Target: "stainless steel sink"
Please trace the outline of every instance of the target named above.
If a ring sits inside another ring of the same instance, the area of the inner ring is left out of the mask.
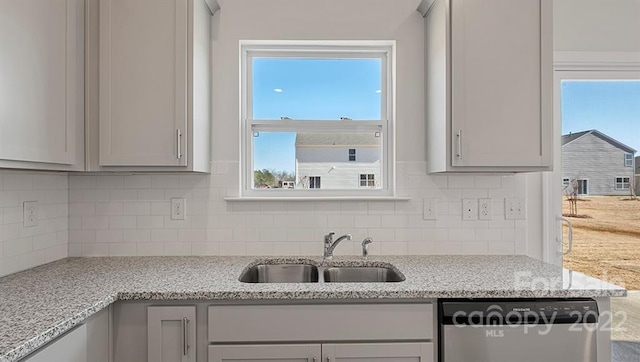
[[[260,264],[251,267],[244,272],[240,278],[240,282],[251,283],[307,283],[318,282],[319,278],[318,268],[315,266],[307,264]]]
[[[405,277],[392,269],[384,267],[331,267],[326,269],[325,269],[323,274],[325,282],[400,282],[405,280]]]

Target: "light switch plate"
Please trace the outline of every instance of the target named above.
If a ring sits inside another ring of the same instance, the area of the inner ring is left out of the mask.
[[[477,220],[478,218],[478,200],[476,199],[463,199],[462,219],[466,221],[470,221]]]
[[[426,220],[436,220],[437,218],[437,199],[432,198],[430,199],[423,199],[423,219]]]
[[[38,225],[38,201],[29,201],[23,203],[23,227],[34,227]]]

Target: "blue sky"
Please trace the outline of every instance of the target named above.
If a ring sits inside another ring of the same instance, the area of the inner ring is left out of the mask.
[[[334,120],[339,121],[341,116],[357,120],[381,119],[381,61],[377,59],[289,59],[253,58],[253,119],[278,119],[288,117],[297,120]],[[271,133],[261,132],[258,138],[254,138],[254,169],[270,169],[295,171],[295,133],[291,132]]]
[[[580,132],[586,130],[596,129],[640,152],[640,80],[636,81],[562,81],[562,130],[563,134]]]

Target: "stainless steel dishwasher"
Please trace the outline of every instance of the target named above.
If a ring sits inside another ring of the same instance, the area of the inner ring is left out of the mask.
[[[438,302],[439,325],[439,361],[444,362],[581,362],[597,361],[597,330],[599,314],[596,301],[589,299],[466,299],[462,300],[442,300]]]

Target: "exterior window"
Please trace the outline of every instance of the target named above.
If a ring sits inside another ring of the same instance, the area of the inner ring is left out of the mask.
[[[615,180],[615,189],[618,190],[629,190],[630,186],[630,177],[616,177]]]
[[[348,196],[392,196],[394,191],[394,161],[392,105],[394,41],[367,42],[313,41],[241,41],[242,66],[241,103],[242,140],[241,151],[241,196],[261,197]],[[259,171],[265,174],[261,179],[270,180],[273,184],[256,186],[252,175]],[[360,175],[371,175],[371,182],[365,178],[366,190],[361,189]],[[309,189],[319,189],[322,178],[322,190],[309,193]]]
[[[584,179],[578,179],[577,182],[577,195],[588,195],[588,180]]]
[[[349,161],[356,161],[356,149],[349,149]]]
[[[321,187],[321,177],[319,176],[310,176],[309,179],[309,188],[312,189],[320,189]]]
[[[562,180],[562,184],[563,188],[566,188],[570,186],[570,178],[563,178]]]
[[[626,153],[624,156],[624,166],[627,167],[633,167],[633,154],[630,153]]]
[[[373,174],[360,174],[360,187],[375,187],[375,175]]]

